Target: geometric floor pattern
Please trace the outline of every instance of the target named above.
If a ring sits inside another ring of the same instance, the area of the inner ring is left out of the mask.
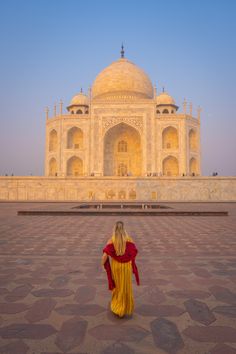
[[[170,204],[176,209],[183,207],[185,210],[208,209],[229,211],[229,216],[47,216],[17,216],[17,210],[40,208],[38,203],[0,203],[0,353],[17,354],[159,354],[236,354],[236,203]],[[128,232],[133,238],[139,251],[137,260],[140,276],[140,287],[133,282],[135,309],[133,316],[120,319],[113,316],[109,309],[110,293],[108,289],[106,275],[100,264],[103,245],[111,235],[113,224],[119,219],[123,220]],[[55,204],[39,204],[52,208]]]

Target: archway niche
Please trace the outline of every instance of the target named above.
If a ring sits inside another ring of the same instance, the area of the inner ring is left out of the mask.
[[[49,176],[57,176],[57,163],[55,158],[51,158],[49,162]]]
[[[52,152],[57,150],[58,139],[57,138],[57,133],[55,129],[53,129],[49,134],[49,152]]]
[[[83,147],[83,133],[81,129],[77,127],[72,127],[74,128],[69,129],[67,136],[67,148],[72,149],[82,149]]]
[[[83,162],[79,157],[73,156],[67,162],[67,176],[79,176],[83,175]]]
[[[120,123],[107,131],[104,138],[104,176],[141,176],[142,172],[142,159],[141,138],[140,133],[134,128],[129,125],[124,123]]]
[[[198,173],[198,166],[196,158],[194,158],[194,157],[190,159],[189,168],[190,175],[197,175]]]
[[[179,174],[179,166],[177,158],[176,158],[172,156],[167,156],[163,161],[163,175],[166,176],[178,176]]]
[[[197,135],[196,130],[192,129],[189,132],[189,149],[193,151],[196,151],[197,149]]]
[[[162,133],[162,148],[165,149],[178,149],[179,145],[178,138],[178,132],[176,128],[170,126],[166,128],[165,128]]]

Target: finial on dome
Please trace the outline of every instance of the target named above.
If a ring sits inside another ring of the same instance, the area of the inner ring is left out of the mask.
[[[124,47],[122,42],[121,49],[121,53],[120,51],[121,54],[121,58],[124,58],[124,52],[125,54],[124,49]]]
[[[163,85],[162,90],[163,94],[165,91],[165,87]]]
[[[83,93],[83,90],[81,86],[80,93]]]
[[[153,86],[153,95],[155,99],[157,95],[157,87],[155,83]]]

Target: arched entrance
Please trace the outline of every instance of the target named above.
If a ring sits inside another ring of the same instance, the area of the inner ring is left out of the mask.
[[[77,127],[73,127],[68,131],[67,144],[67,148],[72,149],[82,149],[83,147],[83,133],[81,129]]]
[[[56,151],[57,149],[58,142],[57,139],[58,141],[57,137],[57,133],[55,129],[54,129],[50,132],[49,137],[49,152]]]
[[[162,133],[162,145],[163,149],[178,149],[178,144],[179,146],[178,139],[178,133],[177,129],[171,126],[165,128]]]
[[[197,150],[197,134],[195,130],[193,129],[192,128],[189,132],[189,149],[195,151]]]
[[[83,175],[83,162],[79,157],[73,156],[67,162],[67,176],[79,176]]]
[[[192,157],[194,158],[191,158],[189,165],[190,176],[191,175],[197,175],[198,170],[197,166],[197,162],[196,158]]]
[[[104,176],[141,176],[142,170],[142,159],[141,142],[141,138],[139,132],[134,128],[124,123],[121,123],[109,129],[104,138]]]
[[[55,158],[54,157],[50,159],[49,164],[49,176],[56,176],[57,174],[57,163]]]
[[[166,176],[178,176],[179,172],[179,170],[178,161],[176,157],[172,156],[167,156],[163,161],[163,175]]]

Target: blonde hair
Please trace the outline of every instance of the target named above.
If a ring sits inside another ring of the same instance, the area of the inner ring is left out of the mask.
[[[128,240],[128,236],[126,231],[124,228],[124,224],[122,221],[118,221],[114,226],[113,230],[113,234],[112,239],[113,243],[116,253],[117,256],[123,255],[125,253],[126,245],[126,241]]]

